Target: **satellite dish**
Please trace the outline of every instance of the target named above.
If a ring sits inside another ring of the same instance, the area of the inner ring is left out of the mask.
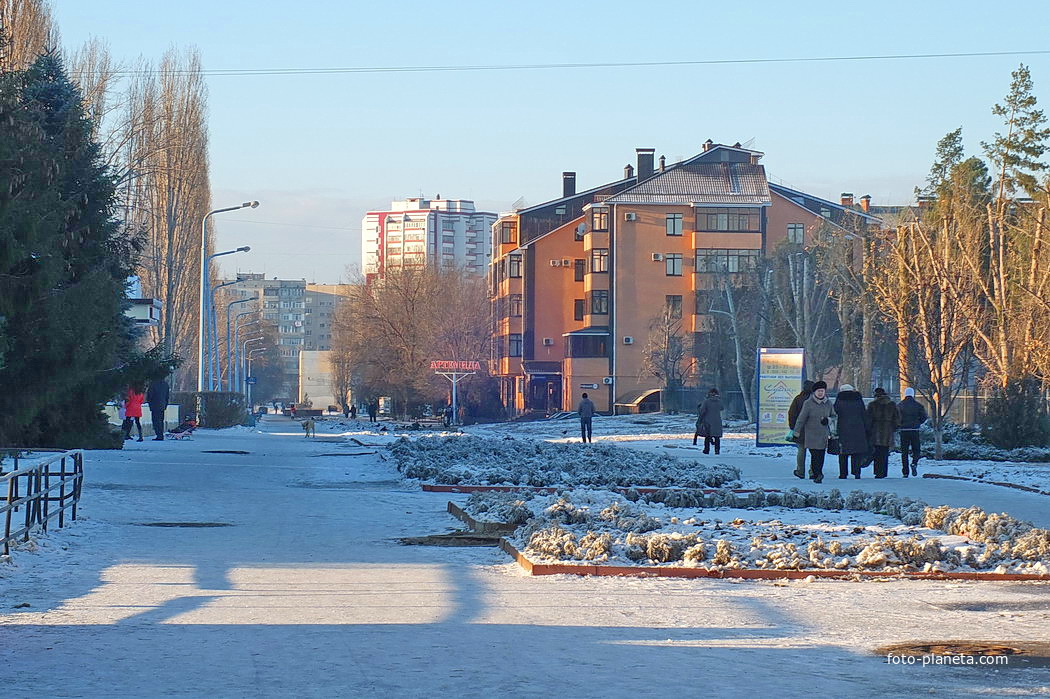
[[[517,199],[511,206],[512,210],[516,210],[515,211],[527,208],[527,202],[523,196]]]
[[[585,232],[586,228],[585,224],[581,222],[576,228],[576,232],[581,235]]]

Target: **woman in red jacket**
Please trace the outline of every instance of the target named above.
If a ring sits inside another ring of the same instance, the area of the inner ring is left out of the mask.
[[[124,434],[125,440],[131,439],[131,435],[132,423],[137,427],[139,443],[143,441],[141,422],[142,412],[142,408],[145,398],[145,394],[141,386],[131,386],[128,390],[125,403],[126,417],[124,424]]]

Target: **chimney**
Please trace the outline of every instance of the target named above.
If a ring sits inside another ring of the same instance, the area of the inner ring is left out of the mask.
[[[843,192],[840,196],[840,202],[843,207],[852,207],[854,202],[853,201],[853,193]]]
[[[702,146],[703,152],[707,152],[714,145],[712,140],[708,138],[708,140],[704,142]]]
[[[576,191],[576,172],[562,172],[563,182],[563,197],[569,197],[575,195]]]
[[[666,167],[666,160],[664,155],[659,156],[659,172],[664,172]]]
[[[638,181],[640,182],[649,178],[654,174],[654,158],[655,148],[636,148]]]
[[[624,179],[628,179],[633,178],[635,173],[634,168],[631,164],[627,164],[624,169]]]
[[[871,199],[871,195],[867,194],[860,198],[860,203],[862,211],[866,213],[870,212]]]

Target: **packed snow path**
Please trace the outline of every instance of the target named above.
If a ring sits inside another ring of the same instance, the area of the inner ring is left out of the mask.
[[[929,692],[945,696],[1036,693],[1050,688],[1050,668],[891,666],[870,651],[889,642],[950,639],[1043,641],[1050,623],[1050,587],[1041,584],[896,581],[882,583],[697,581],[526,576],[498,550],[401,547],[396,537],[449,531],[455,523],[444,513],[446,497],[407,488],[380,455],[328,435],[307,441],[295,422],[268,417],[258,430],[199,431],[194,442],[130,443],[124,452],[89,452],[81,522],[47,537],[38,551],[15,551],[13,565],[0,564],[0,659],[4,696],[481,696],[811,696],[898,696]],[[194,528],[142,526],[151,523],[211,523],[231,526]],[[211,450],[241,450],[249,454],[212,454]]]

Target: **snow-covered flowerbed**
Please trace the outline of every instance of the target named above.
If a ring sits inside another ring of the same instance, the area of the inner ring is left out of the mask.
[[[1012,449],[1002,449],[986,442],[978,431],[952,423],[946,423],[943,434],[943,457],[947,460],[976,460],[1002,462],[1035,463],[1050,463],[1050,447],[1023,447]],[[930,458],[934,457],[934,433],[927,422],[920,430],[923,456]]]
[[[700,488],[739,485],[740,469],[722,464],[702,465],[661,454],[655,454],[601,444],[567,444],[528,440],[496,439],[471,436],[456,437],[426,437],[400,440],[391,449],[397,461],[399,471],[406,477],[440,484],[461,485],[509,485],[569,487],[592,486],[605,488],[639,486]]]
[[[1050,574],[1050,532],[1004,515],[990,515],[977,508],[928,507],[925,503],[887,493],[852,492],[844,496],[836,490],[808,493],[793,489],[784,493],[753,493],[736,501],[730,492],[708,496],[712,503],[735,503],[701,507],[669,507],[641,495],[637,502],[609,491],[579,490],[548,496],[519,493],[478,493],[469,499],[465,509],[478,519],[521,524],[511,540],[533,562],[580,562],[627,566],[666,566],[887,572],[918,571],[985,571]]]
[[[647,441],[681,439],[691,439],[695,429],[696,415],[687,413],[675,414],[654,413],[635,415],[597,416],[593,419],[594,438],[599,441]],[[579,421],[573,414],[561,418],[523,422],[498,423],[472,426],[467,428],[471,433],[525,436],[543,439],[560,440],[579,439]],[[727,432],[742,433],[750,432],[750,439],[754,440],[754,425],[745,421],[724,421]]]

